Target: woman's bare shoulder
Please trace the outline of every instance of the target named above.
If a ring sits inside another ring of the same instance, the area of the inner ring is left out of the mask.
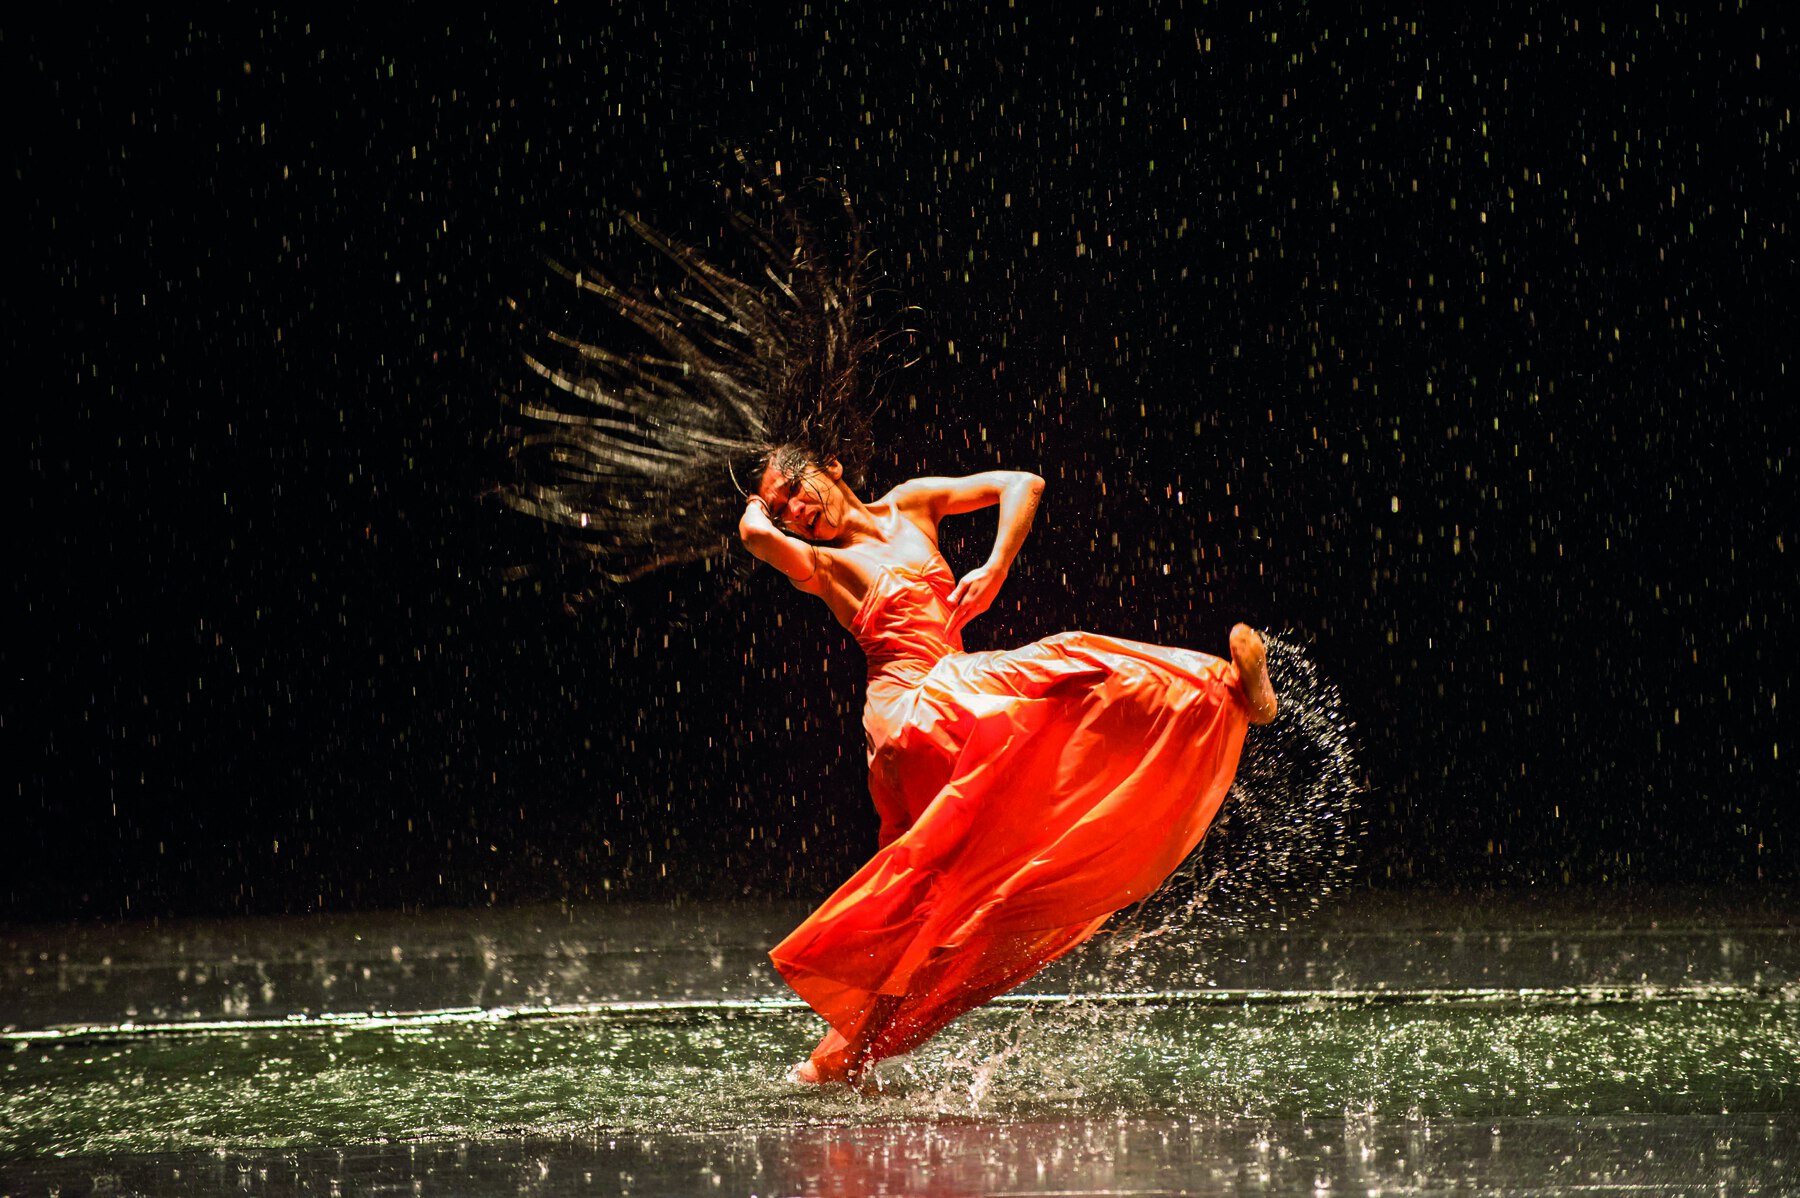
[[[922,491],[907,489],[916,479],[895,487],[867,506],[877,522],[890,530],[887,539],[889,548],[876,556],[882,560],[910,563],[937,555],[938,523],[930,504]]]

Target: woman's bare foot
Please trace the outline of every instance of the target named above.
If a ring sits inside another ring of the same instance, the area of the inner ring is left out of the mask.
[[[793,1083],[816,1085],[825,1084],[827,1079],[822,1075],[817,1066],[812,1060],[808,1059],[800,1062],[789,1069],[786,1075],[786,1080]]]
[[[1244,692],[1250,711],[1249,722],[1261,726],[1274,720],[1278,711],[1278,702],[1267,671],[1265,645],[1260,635],[1246,624],[1238,623],[1231,629],[1230,642],[1232,659],[1239,671]]]

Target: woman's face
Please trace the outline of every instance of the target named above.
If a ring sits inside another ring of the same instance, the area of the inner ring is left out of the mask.
[[[831,541],[838,533],[844,510],[840,487],[842,467],[835,459],[822,466],[799,455],[778,453],[771,458],[764,472],[757,491],[776,523],[788,533],[812,541]]]

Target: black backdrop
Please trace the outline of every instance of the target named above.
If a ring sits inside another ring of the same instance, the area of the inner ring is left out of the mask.
[[[1796,200],[1790,19],[1778,4],[1665,6],[1621,20],[1539,3],[1491,17],[1297,5],[1101,5],[1073,20],[1040,5],[740,6],[648,12],[536,4],[471,20],[417,5],[378,21],[248,11],[212,22],[156,17],[7,28],[3,53],[19,83],[7,321],[23,446],[6,727],[17,797],[2,911],[17,916],[297,910],[596,896],[816,895],[868,850],[855,646],[776,579],[673,572],[564,615],[556,575],[512,576],[555,557],[544,531],[481,498],[500,473],[501,391],[523,384],[506,297],[583,321],[540,264],[545,254],[610,251],[606,227],[623,208],[683,233],[723,144],[848,184],[879,250],[891,305],[914,304],[922,360],[887,381],[874,490],[912,474],[1017,465],[1048,477],[1048,501],[1003,602],[970,632],[971,646],[1011,643],[1071,626],[1218,649],[1233,618],[1291,631],[1344,694],[1366,779],[1358,875],[1376,886],[1793,880],[1791,709],[1795,450],[1789,428]],[[948,538],[952,562],[978,561],[987,524]]]

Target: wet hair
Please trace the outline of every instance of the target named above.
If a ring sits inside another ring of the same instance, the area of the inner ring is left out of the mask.
[[[622,582],[665,567],[730,553],[743,504],[772,459],[838,460],[857,486],[872,450],[870,384],[881,337],[867,318],[869,255],[848,194],[841,186],[814,181],[791,195],[773,175],[745,170],[745,180],[726,190],[727,232],[710,258],[627,214],[621,220],[632,238],[658,252],[667,282],[658,286],[623,285],[604,270],[550,262],[551,271],[616,316],[609,334],[581,338],[547,327],[523,354],[524,363],[548,388],[509,398],[512,418],[505,436],[516,476],[498,489],[506,505],[557,525],[603,578]]]

